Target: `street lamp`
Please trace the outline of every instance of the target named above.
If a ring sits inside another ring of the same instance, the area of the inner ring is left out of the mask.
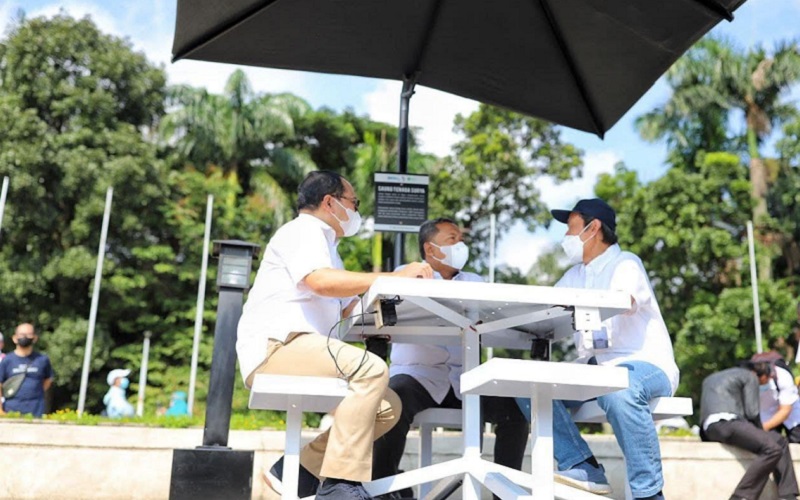
[[[251,243],[237,240],[214,241],[213,256],[219,258],[217,281],[219,296],[203,440],[203,445],[193,449],[177,449],[173,451],[172,473],[170,487],[170,500],[211,499],[250,500],[252,492],[253,451],[236,451],[227,446],[229,433],[233,390],[235,377],[237,328],[242,312],[244,292],[249,289],[252,260],[258,256],[260,246]]]

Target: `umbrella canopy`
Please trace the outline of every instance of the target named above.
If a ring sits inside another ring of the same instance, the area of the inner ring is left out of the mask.
[[[227,0],[179,0],[173,52],[174,60],[185,58],[228,63],[402,80],[417,83],[602,136],[652,85],[679,56],[722,19],[729,19],[744,0],[452,0]]]

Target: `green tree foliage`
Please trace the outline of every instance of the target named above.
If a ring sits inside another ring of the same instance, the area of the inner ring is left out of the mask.
[[[755,334],[745,226],[751,212],[750,188],[745,167],[737,155],[729,153],[710,153],[698,155],[695,169],[672,168],[662,177],[643,186],[634,173],[620,164],[613,175],[603,175],[595,187],[596,195],[608,200],[617,211],[617,230],[622,247],[639,255],[645,264],[673,341],[677,361],[682,373],[679,394],[691,396],[698,405],[702,379],[711,372],[731,366],[755,352]],[[770,340],[787,335],[794,308],[791,290],[785,281],[765,281],[759,282],[761,315],[765,349]],[[764,250],[759,244],[757,252]]]
[[[22,320],[35,322],[43,337],[42,347],[53,357],[58,375],[55,394],[56,407],[76,399],[97,249],[106,188],[116,186],[104,276],[103,300],[97,330],[92,367],[96,371],[104,367],[116,345],[136,339],[143,329],[158,324],[158,312],[148,308],[148,299],[159,290],[152,285],[154,271],[143,265],[142,255],[151,251],[152,242],[159,239],[162,216],[158,209],[167,194],[166,170],[153,145],[145,140],[145,133],[154,127],[163,110],[165,76],[160,68],[152,66],[143,55],[133,52],[128,42],[100,33],[89,20],[76,20],[59,15],[51,20],[34,19],[15,26],[0,47],[0,174],[12,178],[0,258],[0,323],[6,331]],[[103,386],[94,385],[88,402],[99,400]]]
[[[768,199],[769,212],[776,221],[778,243],[781,250],[781,254],[775,263],[776,275],[789,277],[797,290],[799,284],[797,277],[800,272],[800,119],[796,119],[785,126],[783,130],[784,134],[777,144],[780,157],[777,163],[777,174],[775,182],[771,188]]]
[[[690,167],[694,164],[694,155],[701,151],[721,151],[736,143],[745,144],[750,166],[751,194],[754,200],[752,218],[759,229],[762,243],[767,244],[759,263],[759,275],[767,280],[771,275],[771,244],[775,239],[767,208],[769,186],[775,177],[770,171],[770,163],[763,158],[762,147],[774,127],[797,115],[795,106],[785,101],[788,92],[800,79],[800,49],[795,41],[779,43],[771,52],[759,47],[746,51],[737,48],[730,41],[709,38],[698,43],[668,71],[668,82],[674,91],[665,105],[639,118],[637,122],[642,137],[649,140],[666,138],[672,149],[672,160]],[[740,128],[729,128],[728,120],[739,120],[745,118]]]

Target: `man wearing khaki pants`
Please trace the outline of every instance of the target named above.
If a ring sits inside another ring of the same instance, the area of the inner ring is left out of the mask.
[[[388,371],[385,361],[372,354],[340,341],[330,335],[349,314],[357,302],[355,295],[365,292],[379,275],[432,278],[432,269],[427,263],[413,263],[394,273],[361,273],[345,271],[337,250],[339,238],[356,235],[360,226],[359,203],[351,184],[337,173],[317,170],[308,175],[299,187],[297,217],[280,228],[269,242],[238,326],[237,352],[242,375],[249,388],[256,373],[271,374],[338,377],[347,379],[351,390],[337,408],[333,426],[302,449],[300,458],[301,466],[298,490],[299,497],[314,495],[324,499],[370,499],[360,482],[371,480],[373,441],[394,427],[401,410],[399,397],[388,388]],[[283,463],[281,458],[265,475],[268,485],[280,493]]]

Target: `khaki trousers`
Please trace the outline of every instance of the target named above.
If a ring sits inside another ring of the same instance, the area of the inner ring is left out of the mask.
[[[330,339],[330,348],[340,369],[348,376],[361,365],[349,382],[350,392],[337,407],[333,426],[301,449],[300,463],[318,478],[333,478],[364,482],[372,480],[372,461],[373,441],[386,433],[397,423],[402,410],[400,399],[388,386],[389,377],[387,363],[373,354],[335,339]],[[247,385],[251,386],[255,374],[270,374],[331,377],[341,377],[328,349],[328,338],[316,333],[291,333],[285,343],[270,340],[265,361],[247,378]]]

